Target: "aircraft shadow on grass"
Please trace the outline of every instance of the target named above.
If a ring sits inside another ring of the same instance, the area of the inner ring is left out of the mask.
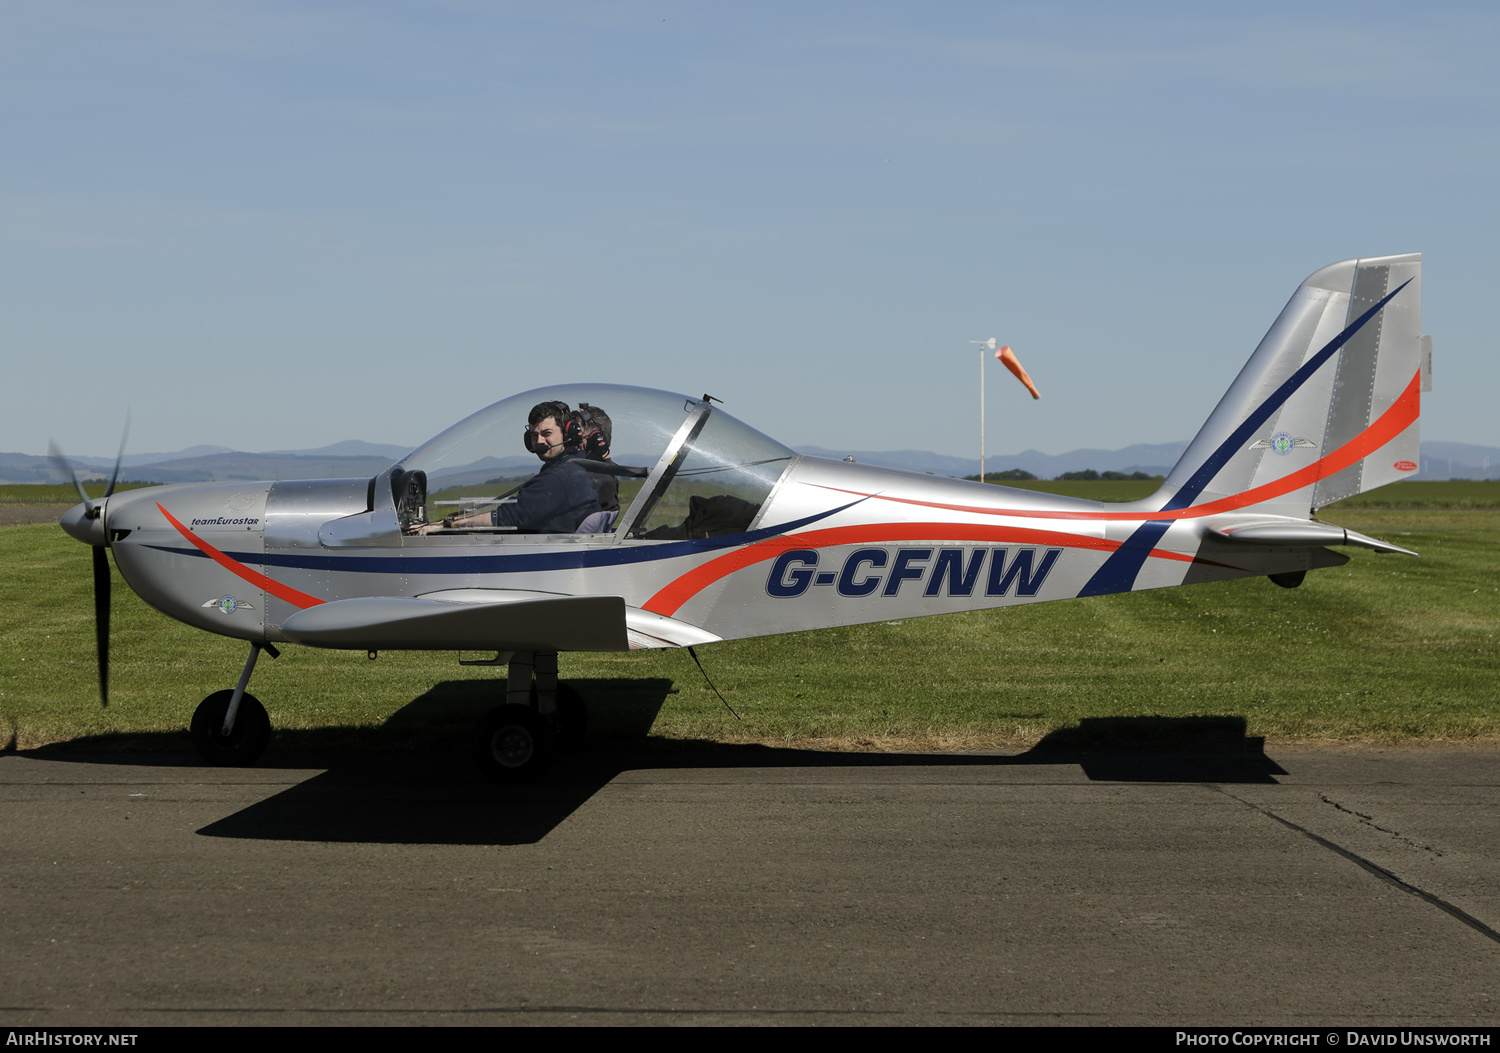
[[[846,752],[649,739],[649,730],[673,688],[670,679],[608,679],[571,681],[585,698],[610,702],[591,706],[590,734],[582,748],[564,755],[545,784],[499,787],[483,780],[468,761],[469,738],[476,716],[495,703],[497,686],[492,680],[445,681],[406,705],[377,729],[282,730],[273,746],[272,766],[320,768],[312,778],[199,829],[203,836],[332,842],[511,845],[537,843],[622,772],[683,769],[883,767],[977,768],[1025,765],[1077,765],[1091,781],[1268,784],[1287,771],[1263,753],[1264,739],[1247,736],[1245,718],[1238,716],[1088,718],[1047,735],[1030,749],[1017,755]],[[54,759],[82,758],[78,750],[110,746],[104,738],[36,752]],[[87,760],[142,764],[141,754],[104,757],[90,750]],[[186,751],[187,745],[163,737],[162,751]]]

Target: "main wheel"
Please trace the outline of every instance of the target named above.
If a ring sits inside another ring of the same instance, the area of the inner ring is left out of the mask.
[[[223,734],[223,724],[233,692],[229,690],[221,690],[206,697],[196,709],[190,725],[192,742],[199,755],[210,764],[221,766],[249,766],[259,759],[268,745],[271,729],[269,718],[262,704],[253,696],[247,693],[242,696],[236,715],[235,726],[228,737]]]
[[[555,737],[547,722],[530,707],[516,704],[498,706],[484,716],[478,726],[474,743],[474,759],[481,772],[492,781],[504,784],[538,782],[550,767],[555,751]]]

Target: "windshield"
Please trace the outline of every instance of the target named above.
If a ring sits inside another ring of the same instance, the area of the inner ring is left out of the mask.
[[[717,536],[747,531],[761,506],[795,453],[714,407],[698,427],[690,429],[669,478],[659,479],[660,494],[630,527],[631,535],[649,539],[676,539]]]

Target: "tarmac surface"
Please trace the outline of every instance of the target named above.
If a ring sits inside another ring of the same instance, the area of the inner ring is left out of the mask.
[[[1489,752],[1277,753],[1256,756],[1119,753],[931,756],[815,753],[757,748],[570,756],[545,786],[492,788],[453,756],[282,756],[254,769],[204,769],[183,756],[84,755],[53,750],[0,756],[0,1025],[37,1027],[232,1024],[1042,1024],[1494,1026],[1500,1019],[1500,754]]]
[[[0,526],[42,523],[56,523],[69,506],[14,506],[0,505]]]

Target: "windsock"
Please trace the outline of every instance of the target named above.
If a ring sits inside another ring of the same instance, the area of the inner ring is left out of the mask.
[[[1034,399],[1039,399],[1041,395],[1026,371],[1017,358],[1011,348],[1007,345],[999,348],[996,352],[996,358],[1025,385]]]

